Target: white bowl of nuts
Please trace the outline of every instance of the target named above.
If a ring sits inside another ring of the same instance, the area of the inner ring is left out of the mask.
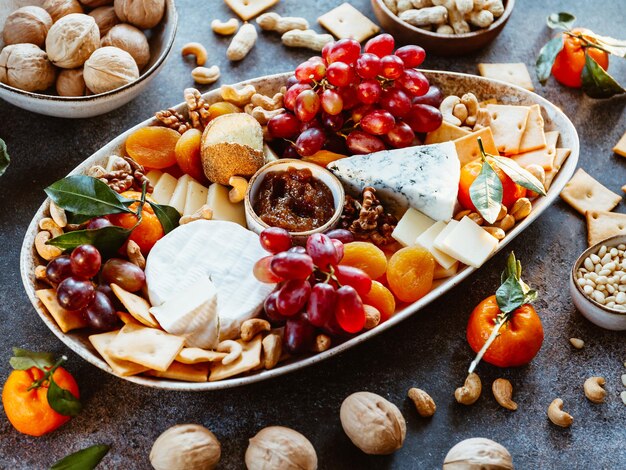
[[[574,264],[570,278],[570,289],[573,301],[578,310],[590,321],[603,328],[611,330],[626,330],[626,236],[620,235],[608,239],[592,246],[583,252]]]
[[[100,115],[122,106],[137,96],[159,72],[172,49],[177,27],[177,16],[174,0],[3,0],[0,4],[0,98],[23,109],[51,116],[70,118],[84,118]]]

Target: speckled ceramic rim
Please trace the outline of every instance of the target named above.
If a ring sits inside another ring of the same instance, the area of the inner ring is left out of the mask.
[[[575,127],[560,109],[542,97],[519,87],[504,82],[466,74],[423,70],[431,82],[441,87],[445,93],[463,93],[472,90],[481,100],[497,97],[504,102],[514,104],[538,104],[542,106],[547,129],[559,130],[561,142],[571,149],[571,154],[556,176],[547,196],[537,200],[530,215],[512,229],[491,256],[500,251],[535,220],[552,204],[575,171],[579,155],[579,140]],[[284,363],[271,370],[262,370],[247,376],[233,378],[215,382],[194,383],[139,376],[121,378],[144,386],[179,391],[206,391],[233,388],[273,378],[323,361],[394,327],[463,281],[474,272],[475,268],[465,267],[455,276],[445,280],[421,299],[398,312],[386,322],[324,352],[291,362]],[[45,216],[50,201],[46,199],[35,214],[27,230],[21,252],[20,261],[22,281],[29,299],[40,317],[52,332],[71,349],[87,361],[105,371],[117,376],[87,343],[81,342],[81,335],[72,333],[64,334],[36,297],[35,288],[34,267],[40,263],[34,251],[33,243],[37,230],[38,221]],[[122,142],[135,130],[158,122],[151,118],[124,132],[74,169],[69,174],[84,173],[90,165],[105,159],[105,154],[120,148]],[[264,92],[276,92],[293,72],[289,72],[243,82],[238,85],[252,84],[264,88]],[[204,95],[219,100],[219,90],[214,90]],[[184,110],[184,102],[174,108],[179,111]],[[267,83],[274,83],[271,88]]]
[[[589,297],[587,295],[576,281],[576,273],[585,260],[590,254],[594,253],[603,245],[604,245],[610,248],[615,247],[620,244],[626,244],[626,235],[617,235],[602,241],[586,249],[578,258],[574,264],[570,274],[573,282],[577,289],[586,300],[595,306],[599,307],[603,312],[612,317],[626,318],[626,312],[620,312],[611,309],[601,304]]]
[[[482,29],[462,34],[447,35],[429,31],[425,29],[418,28],[410,24],[399,19],[399,17],[389,10],[382,0],[375,0],[387,16],[398,25],[406,28],[414,32],[435,38],[441,39],[460,40],[476,37],[498,28],[502,23],[506,22],[508,18],[511,14],[514,8],[515,0],[507,0],[503,14],[487,28]]]

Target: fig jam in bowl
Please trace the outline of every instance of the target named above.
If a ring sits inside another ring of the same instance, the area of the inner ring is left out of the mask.
[[[258,234],[268,227],[280,227],[288,230],[296,242],[302,243],[313,233],[329,231],[339,223],[345,196],[343,187],[338,179],[329,171],[318,165],[294,159],[282,159],[265,164],[250,180],[245,200],[246,221],[249,229]]]

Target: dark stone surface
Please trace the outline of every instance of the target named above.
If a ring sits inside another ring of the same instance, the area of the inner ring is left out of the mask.
[[[68,367],[78,379],[85,407],[82,414],[51,435],[35,439],[18,434],[0,411],[0,469],[44,468],[71,451],[101,442],[113,445],[101,468],[149,468],[148,455],[153,441],[165,429],[177,423],[198,422],[214,431],[222,443],[222,468],[242,468],[247,439],[263,427],[276,424],[292,427],[308,436],[317,450],[321,468],[439,468],[448,449],[462,439],[479,436],[495,439],[511,450],[517,468],[624,468],[626,464],[626,408],[619,397],[626,358],[625,333],[604,331],[587,322],[573,307],[567,290],[566,275],[577,255],[586,247],[584,222],[580,216],[560,200],[510,246],[525,264],[527,281],[542,293],[536,306],[545,327],[545,341],[539,355],[529,366],[504,371],[482,363],[478,370],[486,389],[474,407],[459,406],[452,397],[455,388],[461,384],[472,355],[465,339],[466,320],[473,307],[496,288],[505,257],[502,252],[456,289],[399,326],[356,348],[320,364],[268,382],[220,392],[196,394],[153,390],[134,385],[96,369],[65,348],[37,317],[22,288],[19,272],[19,253],[25,228],[44,197],[42,190],[120,132],[150,116],[155,111],[181,101],[182,88],[190,85],[191,64],[178,56],[181,46],[192,39],[209,45],[210,62],[222,67],[221,84],[292,69],[311,52],[283,49],[277,36],[263,33],[249,57],[233,66],[224,58],[228,39],[216,38],[209,29],[211,19],[232,17],[221,1],[180,0],[180,31],[171,57],[149,90],[121,109],[99,118],[81,121],[47,118],[0,102],[0,137],[5,138],[14,161],[0,183],[0,237],[3,251],[0,257],[0,381],[6,380],[11,345],[68,354]],[[550,37],[543,21],[549,12],[567,10],[579,16],[579,23],[606,35],[623,38],[626,19],[622,1],[584,2],[520,0],[505,31],[490,47],[475,55],[459,58],[428,57],[425,67],[474,73],[478,62],[523,62],[530,66],[542,44]],[[546,87],[538,86],[538,92],[563,108],[578,129],[581,140],[580,165],[615,192],[626,182],[626,161],[609,150],[626,129],[625,98],[595,102],[550,80]],[[392,456],[368,457],[350,443],[339,423],[339,406],[346,396],[361,389],[379,393],[398,405],[407,420],[408,432],[404,447]],[[319,14],[342,2],[334,0],[304,2],[285,0],[275,8],[279,13],[306,16],[313,25]],[[498,407],[490,391],[492,381],[499,376],[512,380],[519,409],[514,413]],[[412,385],[426,389],[439,407],[433,419],[420,419],[405,394]],[[594,374],[607,377],[607,404],[595,405],[584,399],[582,381]],[[576,420],[569,430],[554,427],[546,417],[547,405],[558,396]],[[583,337],[587,346],[576,352],[567,341],[569,337]],[[613,58],[613,74],[626,82],[626,68]],[[373,18],[368,0],[350,2]]]

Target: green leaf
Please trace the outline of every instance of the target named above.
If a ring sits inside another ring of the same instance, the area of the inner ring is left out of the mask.
[[[621,94],[626,92],[624,88],[589,55],[585,53],[585,64],[581,75],[583,91],[589,96],[597,99],[608,98],[617,94]]]
[[[178,227],[180,218],[180,214],[177,209],[173,207],[165,205],[161,205],[148,201],[150,205],[153,209],[155,214],[158,218],[164,230],[165,235],[177,227]]]
[[[594,33],[591,34],[585,33],[585,36],[591,36],[597,43],[610,53],[619,57],[626,58],[626,40],[621,40],[606,36],[601,36]]]
[[[62,179],[54,183],[45,189],[46,194],[59,206],[68,211],[74,214],[79,214],[92,217],[132,211],[128,208],[134,201],[123,197],[119,194],[111,189],[107,184],[93,177],[82,175],[74,175]]]
[[[32,367],[36,367],[43,370],[46,367],[52,367],[55,362],[54,354],[45,352],[35,352],[15,347],[14,346],[13,351],[14,356],[10,358],[10,364],[14,370],[27,370]]]
[[[60,414],[66,416],[75,416],[79,414],[82,409],[82,405],[78,399],[68,390],[61,388],[54,380],[52,374],[49,379],[49,384],[47,394],[47,399],[51,408]]]
[[[93,470],[108,452],[110,448],[108,445],[94,445],[71,454],[58,461],[50,467],[50,470]]]
[[[559,34],[558,36],[552,39],[542,47],[536,61],[536,73],[539,80],[543,85],[547,81],[551,73],[552,68],[557,56],[563,48],[564,44],[564,40],[562,34]]]
[[[129,237],[134,227],[129,229],[116,226],[108,226],[97,229],[88,229],[69,232],[49,240],[46,244],[56,246],[64,250],[71,250],[80,245],[85,244],[90,244],[95,246],[101,252],[104,257],[114,256],[119,249]]]
[[[479,174],[470,187],[470,198],[477,210],[486,221],[494,224],[501,209],[503,193],[502,183],[488,161],[484,161],[481,170]]]
[[[515,276],[509,276],[506,280],[496,291],[496,300],[501,311],[505,314],[512,312],[521,306],[525,303],[525,296],[519,281]]]
[[[551,13],[547,19],[547,26],[552,29],[559,29],[570,30],[576,20],[575,16],[567,12]]]
[[[546,192],[542,183],[534,176],[529,172],[523,168],[514,160],[507,157],[491,156],[501,170],[505,173],[517,184],[525,188],[545,196]]]
[[[77,214],[67,211],[66,212],[67,219],[69,224],[72,224],[79,225],[93,218],[93,216],[89,215]]]
[[[10,163],[10,158],[8,153],[6,144],[4,140],[0,139],[0,177],[4,174]]]

